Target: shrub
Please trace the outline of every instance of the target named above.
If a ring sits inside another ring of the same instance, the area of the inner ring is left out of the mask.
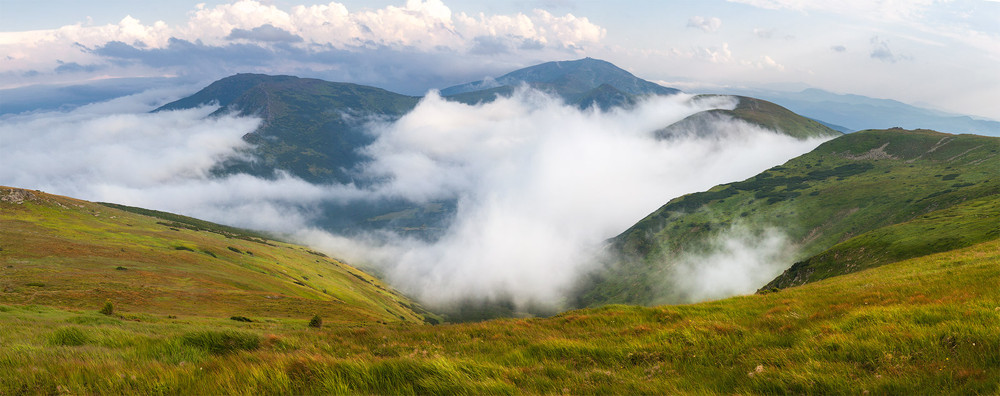
[[[322,327],[322,320],[320,316],[318,315],[314,315],[314,317],[310,320],[308,325],[309,327],[320,328]]]
[[[188,345],[203,349],[213,354],[226,354],[241,350],[254,350],[260,347],[261,341],[259,336],[253,333],[236,331],[226,331],[206,330],[188,333],[182,336],[183,342]]]
[[[112,315],[114,310],[113,305],[110,301],[111,300],[107,300],[104,305],[100,310],[99,313],[106,315]]]

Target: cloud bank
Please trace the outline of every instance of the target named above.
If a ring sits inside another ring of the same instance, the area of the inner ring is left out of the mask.
[[[542,9],[508,15],[454,13],[439,0],[407,0],[404,6],[350,10],[344,4],[296,5],[284,8],[253,0],[242,0],[210,7],[200,4],[190,13],[186,24],[169,25],[163,21],[146,22],[127,16],[116,24],[93,26],[79,23],[49,30],[0,33],[0,50],[6,55],[0,67],[0,87],[7,88],[34,83],[70,82],[93,78],[95,73],[124,77],[175,75],[213,77],[240,72],[267,72],[276,70],[302,75],[386,86],[412,94],[421,93],[450,76],[461,80],[446,81],[446,85],[482,78],[483,74],[508,69],[513,64],[521,65],[525,54],[511,56],[510,50],[528,51],[538,58],[566,57],[602,40],[607,31],[584,17],[571,14],[555,15]],[[400,57],[440,70],[440,65],[451,65],[435,73],[418,67],[400,69]],[[372,76],[359,76],[350,70],[373,70]],[[415,73],[423,80],[407,85]],[[431,57],[433,62],[419,59]]]
[[[435,243],[395,237],[389,244],[370,241],[352,241],[314,233],[302,237],[337,254],[357,252],[356,260],[368,260],[383,270],[393,284],[433,307],[442,307],[471,298],[510,301],[518,308],[561,309],[566,293],[582,273],[594,269],[605,240],[617,234],[673,197],[707,188],[726,181],[741,180],[811,149],[820,141],[800,141],[738,121],[717,124],[713,134],[682,133],[669,139],[657,140],[653,132],[701,110],[732,107],[736,104],[726,96],[691,102],[687,96],[655,97],[630,110],[582,111],[532,90],[522,90],[513,97],[475,106],[449,102],[430,94],[409,114],[394,123],[378,126],[378,140],[367,150],[375,159],[365,171],[390,180],[379,188],[385,194],[420,202],[457,198],[457,215],[443,236]],[[747,287],[735,287],[718,294],[745,292]],[[758,240],[747,240],[745,246],[756,245]],[[769,242],[761,251],[777,246]],[[759,280],[751,277],[744,284]]]
[[[715,97],[694,101],[683,95],[650,98],[629,110],[581,110],[534,90],[522,89],[511,97],[476,106],[450,102],[431,93],[410,113],[393,123],[373,122],[371,129],[378,139],[364,150],[375,159],[358,171],[385,181],[362,190],[348,185],[314,185],[286,175],[270,181],[245,175],[214,177],[209,170],[222,158],[236,154],[246,145],[239,137],[257,127],[259,119],[234,117],[204,118],[213,108],[147,114],[134,111],[154,106],[126,104],[128,98],[63,113],[44,113],[0,119],[0,137],[6,145],[0,173],[0,183],[83,198],[177,212],[228,224],[284,233],[354,263],[377,267],[392,284],[432,307],[447,307],[459,301],[508,299],[518,307],[560,308],[576,278],[596,265],[596,256],[607,238],[614,236],[673,197],[748,177],[815,147],[820,141],[801,141],[737,121],[721,124],[715,134],[685,134],[658,140],[653,132],[701,110],[734,107],[733,98]],[[452,199],[457,202],[455,215],[441,238],[432,242],[388,234],[347,238],[332,234],[317,223],[324,203],[376,201],[390,196],[418,203]],[[761,245],[765,251],[779,246],[775,238],[746,239],[730,251]],[[747,276],[748,281],[709,296],[743,292],[760,277]],[[712,278],[712,265],[692,272],[690,276]],[[762,253],[762,262],[773,256]]]

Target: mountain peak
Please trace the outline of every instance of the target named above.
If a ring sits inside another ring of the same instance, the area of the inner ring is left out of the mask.
[[[496,78],[491,78],[446,88],[440,91],[443,97],[469,93],[486,89],[495,89],[499,87],[511,87],[523,84],[527,84],[538,89],[549,91],[558,95],[569,101],[576,102],[580,96],[605,84],[629,95],[671,95],[681,92],[676,89],[665,87],[655,83],[641,79],[609,62],[602,60],[588,57],[582,59],[563,61],[553,61],[517,70]]]
[[[195,94],[157,108],[154,112],[169,110],[176,110],[196,107],[212,103],[216,103],[224,108],[238,99],[251,89],[263,83],[279,83],[300,80],[298,77],[285,75],[270,75],[247,73],[240,73],[216,81]]]

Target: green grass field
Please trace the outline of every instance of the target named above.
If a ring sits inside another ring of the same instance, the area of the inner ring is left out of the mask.
[[[68,198],[4,188],[0,222],[0,394],[544,394],[799,393],[848,394],[997,394],[1000,384],[1000,240],[981,242],[954,250],[912,258],[775,292],[689,305],[645,307],[615,305],[567,312],[550,318],[506,319],[464,324],[428,325],[417,310],[404,309],[410,302],[367,275],[298,246],[267,240],[252,241],[223,233],[162,225],[163,220]],[[322,328],[308,326],[315,313],[323,318]],[[107,300],[113,304],[111,314],[100,313]]]
[[[362,324],[339,323],[309,329],[306,319],[264,318],[252,323],[200,316],[170,317],[121,309],[110,317],[91,309],[56,308],[38,305],[8,304],[0,306],[0,389],[3,393],[200,394],[374,393],[378,394],[659,393],[995,394],[1000,391],[1000,244],[994,241],[951,252],[917,258],[769,294],[738,297],[709,303],[651,308],[616,306],[567,312],[549,319],[498,320],[468,324],[431,326],[409,322]]]
[[[384,321],[423,321],[426,314],[419,306],[370,275],[304,247],[268,239],[264,236],[185,217],[133,208],[114,207],[36,192],[2,187],[0,195],[4,200],[0,217],[0,303],[31,304],[77,309],[97,309],[108,300],[125,311],[178,316],[309,318],[315,314],[350,323]]]

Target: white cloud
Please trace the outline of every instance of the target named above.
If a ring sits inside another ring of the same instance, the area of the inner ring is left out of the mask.
[[[689,19],[687,23],[687,27],[700,29],[706,32],[711,33],[717,31],[721,27],[722,23],[721,19],[714,17],[710,17],[694,16]]]
[[[696,55],[701,58],[713,63],[728,63],[734,61],[733,55],[728,43],[723,43],[721,47],[701,47],[696,50]]]
[[[218,71],[266,71],[275,69],[326,70],[357,66],[332,63],[336,51],[365,52],[391,50],[441,55],[438,63],[454,62],[448,56],[471,55],[486,58],[477,64],[490,64],[491,57],[507,51],[483,51],[483,43],[493,43],[494,48],[529,48],[560,52],[561,57],[601,42],[607,31],[586,18],[567,14],[559,16],[543,10],[505,15],[453,13],[441,0],[409,0],[402,6],[352,10],[337,2],[320,5],[298,5],[285,8],[254,0],[240,0],[233,3],[198,7],[183,24],[171,25],[158,21],[149,24],[127,16],[118,23],[99,26],[76,24],[50,30],[0,33],[0,51],[6,55],[0,66],[0,86],[7,88],[33,83],[49,83],[57,68],[63,65],[61,79],[76,81],[102,74],[121,76],[162,76],[166,74],[205,73],[199,62],[210,52],[247,52],[229,57],[238,63]],[[144,62],[114,55],[132,55],[142,51],[164,51],[163,55],[151,56]],[[174,57],[196,64],[190,67],[176,66]],[[180,54],[184,49],[199,48],[201,54]],[[111,55],[106,49],[109,45],[121,50]],[[233,42],[244,46],[228,48]]]
[[[689,252],[674,261],[663,263],[668,269],[670,277],[664,280],[675,299],[669,302],[695,302],[723,298],[735,295],[752,293],[786,269],[795,252],[794,246],[778,228],[753,229],[743,225],[735,225],[712,238],[705,252]]]
[[[758,69],[771,69],[780,71],[784,71],[785,67],[777,62],[768,55],[762,55],[758,59],[753,61],[745,60],[741,61],[741,65],[752,67]]]
[[[733,107],[731,99],[722,97],[691,103],[685,95],[652,99],[634,109],[609,112],[582,111],[530,90],[477,107],[445,101],[432,95],[424,99],[412,113],[378,131],[379,139],[368,150],[376,160],[367,170],[392,181],[381,188],[384,193],[420,201],[457,197],[457,215],[441,239],[432,243],[403,239],[388,244],[360,241],[352,242],[313,231],[306,237],[336,255],[348,250],[379,265],[392,283],[436,308],[469,298],[510,299],[519,307],[560,308],[566,292],[580,274],[596,266],[596,257],[604,242],[673,197],[705,189],[719,183],[744,178],[814,147],[819,141],[800,141],[740,122],[718,122],[708,133],[677,136],[667,140],[656,140],[652,132],[703,109]]]

